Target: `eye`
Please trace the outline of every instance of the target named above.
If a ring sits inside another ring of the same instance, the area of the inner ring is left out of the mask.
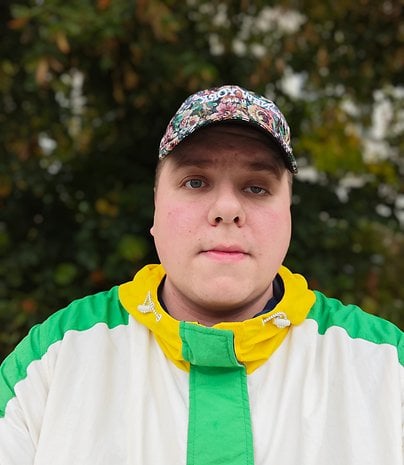
[[[206,182],[202,180],[197,178],[187,180],[184,184],[184,186],[190,189],[198,189],[206,186]]]
[[[259,186],[254,186],[247,186],[249,187],[245,188],[245,191],[256,195],[264,195],[268,194],[268,191],[265,189]]]

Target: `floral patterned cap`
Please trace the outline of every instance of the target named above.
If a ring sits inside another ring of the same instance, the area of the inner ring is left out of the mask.
[[[159,158],[163,159],[182,141],[198,129],[209,124],[231,120],[243,122],[262,129],[274,139],[281,149],[287,167],[293,174],[297,173],[297,166],[290,143],[290,130],[285,118],[277,106],[270,100],[260,95],[237,86],[231,85],[219,87],[200,91],[188,97],[180,107],[169,123],[160,144],[159,153]]]

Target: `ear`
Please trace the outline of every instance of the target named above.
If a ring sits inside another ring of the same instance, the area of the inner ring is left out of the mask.
[[[156,205],[156,200],[157,190],[157,186],[154,186],[153,189],[153,194],[154,208]]]
[[[156,201],[157,189],[157,185],[155,184],[153,188],[153,199],[154,213],[155,215],[156,205]],[[152,237],[153,236],[154,238],[154,214],[153,217],[153,222],[152,226],[151,226],[149,231]]]

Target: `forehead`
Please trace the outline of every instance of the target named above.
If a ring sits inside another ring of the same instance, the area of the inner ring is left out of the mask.
[[[276,144],[264,133],[260,130],[245,124],[229,123],[222,123],[202,128],[179,144],[167,158],[169,160],[178,167],[190,165],[201,165],[214,162],[213,160],[222,164],[226,162],[226,158],[231,162],[236,155],[239,160],[243,160],[245,164],[265,166],[269,169],[281,172],[285,167],[282,156]],[[233,155],[225,158],[224,154]]]

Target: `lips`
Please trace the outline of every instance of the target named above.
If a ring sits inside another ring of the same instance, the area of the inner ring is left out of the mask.
[[[204,256],[217,260],[224,261],[222,260],[229,261],[235,261],[240,260],[244,258],[249,255],[243,248],[237,245],[218,245],[211,248],[206,249],[201,252]]]

